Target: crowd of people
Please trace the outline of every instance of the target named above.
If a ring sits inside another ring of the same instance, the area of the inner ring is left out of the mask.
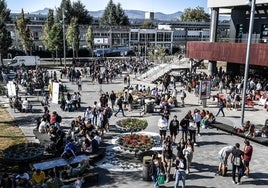
[[[209,76],[203,73],[199,74],[181,74],[182,84],[185,89],[177,90],[175,79],[165,75],[163,81],[159,84],[152,88],[145,85],[131,85],[131,79],[129,74],[125,74],[124,81],[126,86],[119,92],[114,91],[108,92],[102,91],[99,100],[87,106],[86,110],[79,116],[72,120],[67,131],[62,128],[61,123],[62,119],[59,112],[54,111],[50,113],[50,103],[52,92],[51,80],[58,82],[60,86],[60,108],[64,111],[72,112],[81,109],[82,96],[81,94],[84,88],[82,78],[86,78],[91,77],[94,84],[110,84],[120,75],[125,71],[135,75],[148,69],[149,65],[134,61],[126,62],[111,60],[104,63],[104,68],[101,69],[99,63],[94,63],[90,66],[84,66],[80,70],[74,67],[63,68],[59,78],[55,71],[47,72],[49,71],[39,69],[18,75],[14,82],[16,84],[20,84],[27,87],[27,94],[32,95],[35,89],[41,89],[41,94],[46,92],[42,89],[46,86],[49,92],[42,101],[44,111],[42,116],[38,120],[36,130],[43,134],[47,134],[52,142],[46,147],[46,151],[67,159],[83,154],[89,155],[97,152],[102,141],[104,134],[109,131],[109,119],[113,115],[117,117],[121,111],[123,117],[130,114],[134,108],[133,103],[136,102],[133,97],[134,92],[140,92],[139,101],[145,112],[145,107],[144,94],[153,97],[155,105],[159,105],[160,109],[160,116],[157,127],[160,137],[162,149],[161,156],[156,154],[152,158],[152,165],[153,167],[151,175],[155,187],[159,187],[158,176],[165,174],[166,183],[173,177],[175,179],[174,188],[178,187],[180,179],[184,188],[187,174],[191,173],[191,164],[193,160],[195,148],[198,144],[196,137],[202,135],[202,128],[207,128],[216,121],[216,117],[221,113],[225,116],[223,109],[228,108],[238,109],[241,102],[242,78],[237,78],[231,79],[225,72],[220,70],[217,75]],[[219,112],[215,115],[209,111],[197,108],[190,110],[182,117],[180,113],[170,118],[172,108],[178,106],[185,107],[186,91],[193,92],[197,95],[199,94],[199,82],[206,79],[211,79],[213,88],[218,88],[220,94],[226,88],[230,90],[225,99],[217,98],[219,105]],[[241,183],[241,177],[245,172],[245,176],[249,176],[249,163],[251,159],[252,151],[249,141],[245,141],[245,147],[243,152],[239,150],[240,145],[238,144],[224,148],[219,153],[220,157],[219,174],[226,175],[227,159],[230,153],[232,156],[232,176],[234,183]],[[54,170],[50,171],[45,179],[44,172],[39,169],[35,169],[31,178],[24,172],[19,173],[15,183],[19,185],[20,180],[26,179],[33,184],[41,184],[48,188],[52,182],[57,182],[61,186],[60,178]],[[258,80],[250,77],[247,93],[248,97],[255,99],[256,94],[261,91],[268,92],[268,86],[265,80]],[[77,92],[70,93],[59,79],[67,78],[69,82],[77,84]],[[4,173],[2,180],[2,186],[10,183],[10,177]],[[255,137],[253,129],[245,125],[242,131],[247,131],[250,136]],[[67,169],[67,174],[74,172],[74,169]],[[237,169],[239,173],[237,182],[235,176]],[[241,162],[236,162],[238,156],[241,156]],[[175,166],[174,173],[172,174],[173,163]],[[178,139],[179,132],[181,132],[181,138]],[[177,153],[173,152],[176,147]]]

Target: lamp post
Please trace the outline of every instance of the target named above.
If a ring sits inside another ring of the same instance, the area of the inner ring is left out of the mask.
[[[252,38],[253,28],[254,24],[254,20],[255,4],[256,0],[249,0],[249,4],[251,1],[251,10],[250,17],[249,32],[247,46],[246,57],[245,68],[244,75],[244,79],[242,96],[242,100],[241,113],[242,111],[241,118],[241,127],[244,123],[244,118],[245,108],[246,96],[246,92],[248,76],[249,66],[250,54]]]
[[[64,61],[64,65],[66,68],[66,46],[65,41],[66,43],[65,38],[65,19],[64,8],[62,8],[62,17],[63,31],[63,49]]]

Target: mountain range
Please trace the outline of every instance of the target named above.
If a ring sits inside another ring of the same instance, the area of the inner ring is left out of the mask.
[[[170,14],[166,14],[159,12],[155,12],[154,15],[154,19],[164,21],[170,21],[179,19],[180,17],[183,13],[182,11],[180,11]],[[129,19],[144,19],[145,17],[145,13],[148,11],[134,10],[125,10],[125,14],[127,15]],[[101,17],[103,14],[104,10],[100,10],[96,11],[89,11],[89,14],[94,17],[97,18]],[[43,10],[39,10],[34,12],[31,13],[33,14],[43,14],[47,15],[48,13],[49,8],[44,8]],[[219,19],[222,20],[228,20],[229,18],[229,16],[222,16],[220,15]]]
[[[166,14],[159,12],[154,13],[154,18],[158,20],[168,21],[171,20],[177,19],[181,16],[183,12],[179,11],[178,12],[171,14]],[[129,19],[144,19],[146,11],[134,10],[125,10],[125,14],[127,15]],[[96,11],[89,11],[89,14],[94,17],[97,18],[101,17],[103,14],[104,10],[100,10]],[[45,8],[42,10],[37,10],[39,11],[30,12],[33,14],[38,14],[47,15],[48,13],[49,8]]]

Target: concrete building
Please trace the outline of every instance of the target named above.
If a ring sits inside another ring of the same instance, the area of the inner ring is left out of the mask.
[[[246,57],[246,52],[249,29],[249,22],[251,6],[251,1],[243,0],[208,0],[208,6],[211,10],[210,38],[209,42],[188,42],[187,45],[186,56],[190,58],[209,60],[209,72],[215,72],[217,61],[224,61],[228,62],[227,67],[227,72],[238,75],[237,73],[243,74]],[[256,0],[255,8],[254,21],[250,59],[250,74],[258,74],[267,75],[268,61],[268,47],[267,43],[268,35],[268,0]],[[229,39],[223,42],[218,40],[217,36],[218,20],[219,14],[222,12],[227,12],[231,15]]]

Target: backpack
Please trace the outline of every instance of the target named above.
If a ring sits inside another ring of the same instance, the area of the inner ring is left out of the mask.
[[[149,166],[148,171],[149,176],[153,176],[155,171],[155,167],[152,161]]]
[[[59,115],[57,115],[56,121],[59,123],[61,123],[62,119],[63,118]]]
[[[112,115],[112,111],[110,107],[108,107],[107,112],[107,118],[110,118]]]

